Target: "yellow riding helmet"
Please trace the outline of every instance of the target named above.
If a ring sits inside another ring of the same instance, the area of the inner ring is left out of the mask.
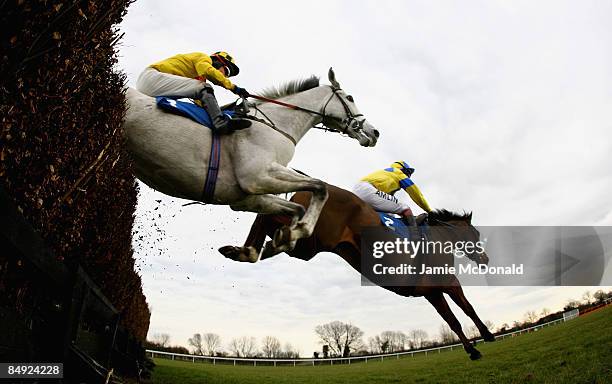
[[[234,58],[228,53],[224,51],[219,51],[214,53],[211,57],[216,59],[222,63],[228,70],[229,72],[227,76],[229,77],[238,75],[239,71],[239,67],[235,63]]]

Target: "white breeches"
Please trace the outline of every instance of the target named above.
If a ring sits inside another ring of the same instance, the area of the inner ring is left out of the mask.
[[[178,76],[157,71],[156,69],[148,67],[139,75],[136,86],[139,91],[151,97],[159,96],[176,97],[182,97],[198,99],[202,88],[210,85],[202,81],[185,77]]]
[[[379,190],[369,183],[365,181],[361,181],[353,187],[353,192],[364,201],[372,206],[376,211],[400,214],[403,211],[410,207],[406,204],[399,202],[397,198],[392,195],[386,193]]]

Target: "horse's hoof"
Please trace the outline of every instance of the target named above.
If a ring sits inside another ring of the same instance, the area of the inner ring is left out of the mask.
[[[282,245],[291,243],[291,230],[290,228],[285,226],[280,228],[276,230],[272,241],[272,244],[274,248],[278,248]]]
[[[480,352],[478,350],[474,349],[470,354],[470,359],[473,360],[477,360],[481,358],[482,356]]]
[[[487,333],[480,335],[482,336],[484,341],[488,342],[492,342],[496,340],[494,335],[492,333],[488,332]]]
[[[242,248],[244,252],[241,253],[240,257],[240,261],[243,261],[253,263],[257,262],[259,258],[259,255],[255,248],[254,248],[250,246],[248,247],[244,247]]]
[[[226,257],[234,261],[245,262],[249,262],[253,263],[258,261],[259,255],[253,247],[243,247],[229,246],[225,246],[218,249],[219,252]]]
[[[225,257],[235,261],[238,261],[240,254],[240,247],[230,246],[224,246],[218,249],[218,251]]]

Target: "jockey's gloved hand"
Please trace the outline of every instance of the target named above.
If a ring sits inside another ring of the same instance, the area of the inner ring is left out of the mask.
[[[233,90],[231,91],[235,94],[243,98],[246,98],[250,96],[250,93],[245,89],[235,85]]]

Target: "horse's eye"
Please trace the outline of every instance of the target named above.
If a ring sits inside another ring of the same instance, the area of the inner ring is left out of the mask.
[[[352,96],[353,95],[347,95],[346,99],[347,97],[347,101],[348,99],[350,102],[354,102],[354,100]]]

